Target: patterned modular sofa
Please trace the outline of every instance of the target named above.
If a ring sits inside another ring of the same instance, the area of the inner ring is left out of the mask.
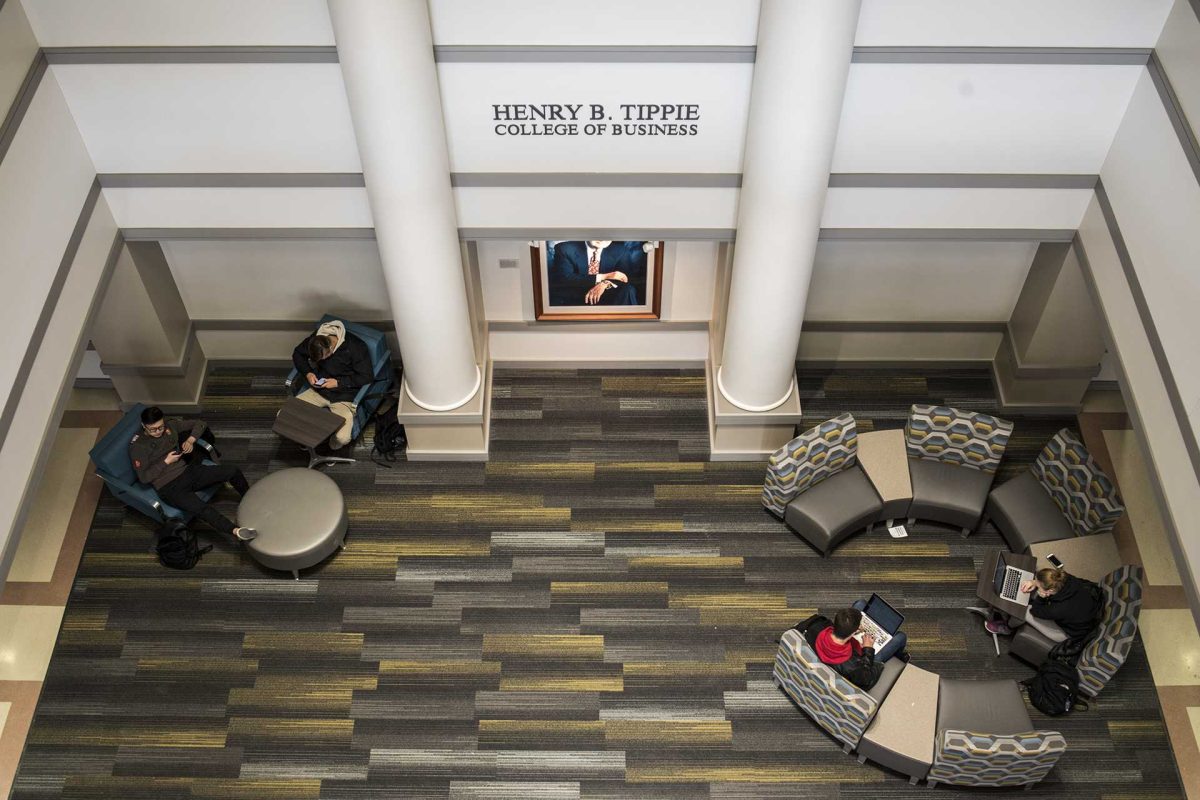
[[[1096,697],[1126,661],[1136,635],[1142,599],[1143,573],[1142,567],[1135,565],[1124,565],[1105,576],[1099,584],[1105,595],[1105,604],[1098,635],[1084,647],[1077,666],[1079,674],[1081,692],[1092,697]],[[1029,625],[1019,627],[1009,652],[1038,667],[1046,658],[1054,643]]]
[[[1067,747],[1059,732],[1034,730],[1016,682],[1009,680],[983,681],[951,680],[940,679],[933,762],[927,776],[930,784],[943,783],[970,786],[1005,786],[1030,785],[1043,779]],[[819,726],[841,743],[845,752],[854,752],[906,665],[898,659],[890,659],[880,680],[869,692],[857,688],[821,662],[800,633],[790,629],[781,636],[773,673],[775,683]]]
[[[1086,448],[1070,430],[1062,429],[1043,448],[1031,469],[996,488],[989,494],[985,515],[999,530],[1011,550],[1026,553],[1033,544],[1110,531],[1125,511],[1113,481],[1102,470]]]
[[[835,546],[856,532],[877,521],[883,509],[883,503],[871,482],[857,462],[857,430],[853,416],[846,413],[815,426],[789,442],[770,456],[762,493],[762,504],[775,515],[784,519],[787,524],[823,555],[827,555]]]
[[[879,707],[905,666],[904,662],[895,657],[886,663],[884,674],[870,691],[862,690],[822,663],[802,635],[794,629],[785,632],[781,638],[775,661],[773,681],[809,716],[828,733],[841,743],[846,753],[855,750]]]
[[[908,513],[910,523],[918,519],[940,522],[956,526],[968,534],[980,521],[994,477],[1005,451],[1013,426],[1011,422],[986,414],[961,410],[947,406],[917,404],[912,406],[905,433],[913,498]]]

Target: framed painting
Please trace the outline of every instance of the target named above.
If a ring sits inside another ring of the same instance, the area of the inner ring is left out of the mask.
[[[631,320],[660,319],[663,254],[662,242],[644,241],[559,240],[531,244],[531,257],[535,316],[536,320]]]

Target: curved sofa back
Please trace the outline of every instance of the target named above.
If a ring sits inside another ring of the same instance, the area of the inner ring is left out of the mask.
[[[782,519],[788,503],[797,495],[856,463],[857,457],[857,439],[856,422],[851,414],[843,413],[804,432],[777,450],[769,457],[768,468],[762,492],[762,504]]]
[[[1065,751],[1066,743],[1062,735],[1055,731],[1032,731],[1025,733],[1001,735],[955,730],[943,730],[936,743],[933,764],[928,774],[928,780],[966,786],[997,787],[1036,783],[1046,775]]]
[[[906,449],[910,458],[937,461],[971,468],[992,474],[998,469],[1013,428],[1013,423],[984,413],[967,411],[945,406],[913,404],[905,430]]]
[[[1094,698],[1125,662],[1137,632],[1142,598],[1143,568],[1137,565],[1124,565],[1103,578],[1099,584],[1105,595],[1106,602],[1098,636],[1085,647],[1078,662],[1081,692]]]
[[[820,661],[803,636],[793,629],[783,633],[775,660],[774,675],[778,684],[813,720],[837,739],[852,748],[856,746],[877,711],[878,701],[869,694],[851,683]]]
[[[1067,519],[1076,535],[1085,535],[1110,531],[1123,514],[1125,509],[1115,486],[1080,440],[1070,430],[1063,428],[1044,446],[1031,469],[1034,476],[1048,493]]]

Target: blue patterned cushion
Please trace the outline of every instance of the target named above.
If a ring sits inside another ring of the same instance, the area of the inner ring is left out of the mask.
[[[933,764],[927,776],[930,782],[942,782],[956,785],[994,787],[1036,783],[1046,775],[1066,749],[1066,741],[1060,733],[1052,731],[1035,731],[1004,736],[957,730],[944,730],[937,739]]]
[[[1080,691],[1094,698],[1125,662],[1137,632],[1142,596],[1143,569],[1137,565],[1124,565],[1106,576],[1100,583],[1106,602],[1099,635],[1085,647],[1078,663]]]
[[[776,682],[815,722],[840,741],[855,748],[877,710],[878,703],[871,695],[855,686],[822,663],[802,635],[794,630],[788,630],[782,635],[775,660],[774,675]]]
[[[914,404],[905,431],[907,452],[911,458],[938,461],[994,473],[999,466],[1013,428],[1013,423],[987,414],[965,411],[946,406]]]
[[[1045,445],[1031,469],[1034,475],[1059,507],[1078,536],[1110,531],[1124,512],[1120,497],[1111,479],[1104,473],[1083,444],[1068,429],[1062,429]]]
[[[797,495],[856,463],[857,443],[856,423],[851,414],[845,413],[806,431],[776,451],[770,456],[762,493],[762,504],[782,519],[788,503]]]

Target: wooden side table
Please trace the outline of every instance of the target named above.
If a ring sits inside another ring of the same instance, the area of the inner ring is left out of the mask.
[[[903,429],[864,432],[858,435],[858,461],[884,503],[881,517],[887,519],[887,526],[891,526],[896,518],[905,518],[912,499],[912,490]]]
[[[295,396],[289,396],[278,414],[273,427],[273,432],[304,447],[309,454],[308,469],[331,463],[353,463],[356,459],[344,457],[321,456],[316,453],[315,447],[333,435],[343,424],[343,420],[327,408],[322,408],[306,402]]]
[[[905,668],[880,707],[858,746],[859,762],[868,759],[883,766],[910,776],[910,783],[915,784],[926,777],[934,756],[940,676],[909,663]]]
[[[1054,541],[1037,543],[1030,547],[1030,554],[1037,558],[1037,569],[1053,566],[1044,557],[1053,553],[1063,564],[1065,570],[1071,574],[1097,583],[1111,572],[1123,565],[1112,533],[1101,533]]]

